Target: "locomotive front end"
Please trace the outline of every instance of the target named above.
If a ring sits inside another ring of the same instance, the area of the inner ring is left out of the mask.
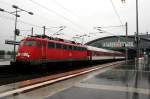
[[[22,40],[19,46],[18,51],[16,57],[16,63],[21,64],[19,63],[24,64],[31,64],[37,60],[38,59],[39,51],[37,45],[38,45],[36,40],[29,39],[25,39],[23,40]]]

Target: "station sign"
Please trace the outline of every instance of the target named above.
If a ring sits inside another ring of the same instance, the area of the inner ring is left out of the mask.
[[[17,41],[15,42],[12,40],[5,40],[5,44],[15,45],[13,44],[18,45],[21,43]]]
[[[114,48],[125,47],[126,44],[126,47],[134,47],[134,42],[127,42],[127,45],[126,42],[104,42],[103,44],[102,42],[102,47],[110,47]]]

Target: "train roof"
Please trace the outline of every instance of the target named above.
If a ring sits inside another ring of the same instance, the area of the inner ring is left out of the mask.
[[[87,49],[91,51],[100,51],[104,52],[115,53],[113,52],[117,53],[121,53],[120,52],[111,50],[103,49],[104,48],[99,48],[91,46],[87,46]]]
[[[42,36],[38,35],[39,36],[33,36],[25,38],[24,40],[47,40],[51,42],[54,42],[64,44],[78,46],[83,47],[87,47],[86,46],[80,43],[78,43],[76,42],[63,39],[50,37],[46,36]]]

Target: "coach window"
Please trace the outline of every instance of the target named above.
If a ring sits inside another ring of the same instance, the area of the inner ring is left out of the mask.
[[[52,42],[48,42],[48,48],[55,48],[55,44]]]

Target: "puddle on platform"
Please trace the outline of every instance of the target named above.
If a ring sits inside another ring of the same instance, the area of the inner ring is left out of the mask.
[[[118,67],[111,70],[107,71],[103,73],[98,74],[90,78],[83,82],[84,83],[88,83],[101,84],[108,85],[123,86],[140,88],[144,88],[149,89],[150,87],[150,67],[149,62],[145,63],[146,62],[141,62],[138,66],[138,68],[135,64],[134,66],[134,62],[130,63],[129,63],[121,65]]]
[[[109,90],[111,91],[105,90],[99,90],[88,88],[73,87],[71,88],[70,88],[59,93],[49,97],[45,98],[46,99],[150,99],[150,96],[148,95],[141,94],[128,92],[113,91]]]

